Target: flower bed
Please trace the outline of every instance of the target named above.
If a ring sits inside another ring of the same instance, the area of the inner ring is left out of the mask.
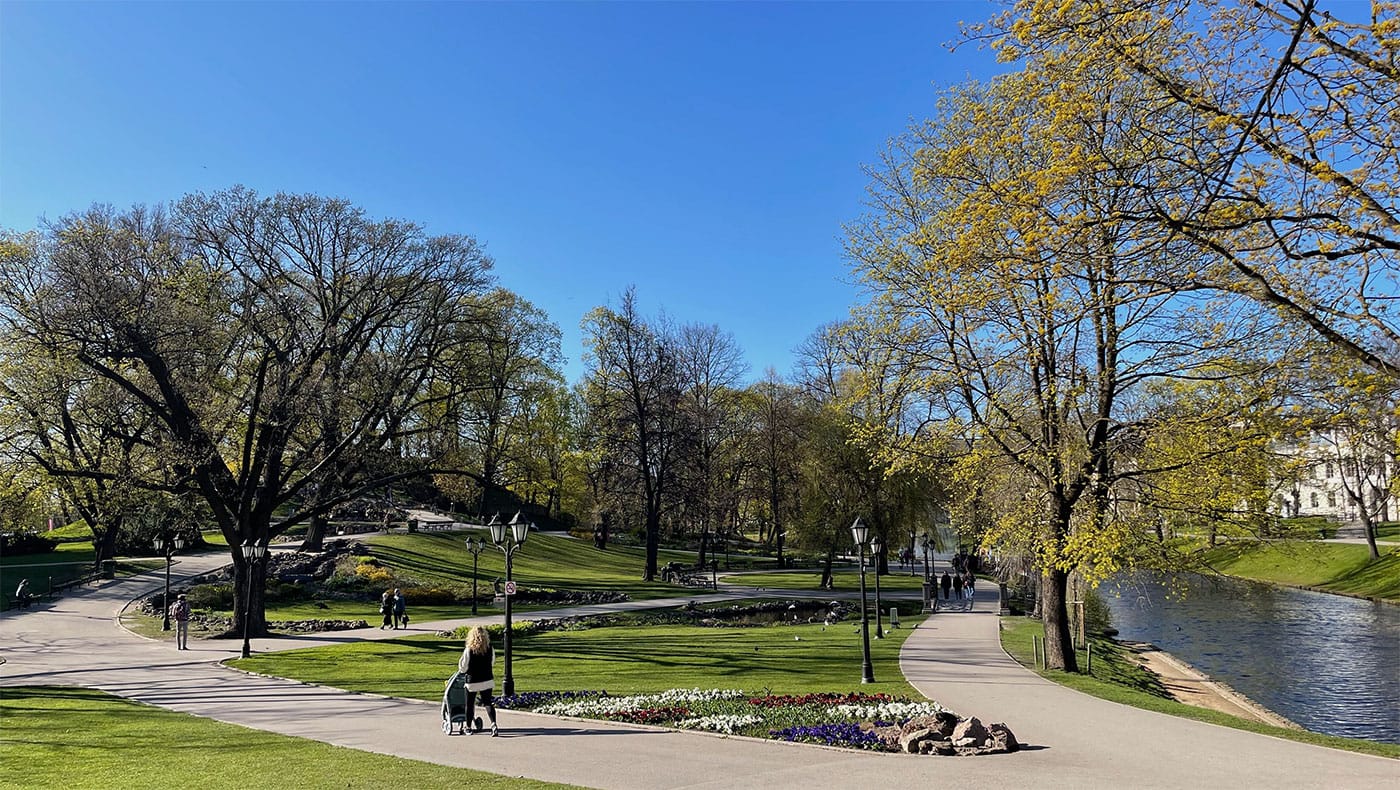
[[[500,698],[499,706],[554,715],[638,723],[877,751],[900,751],[900,726],[947,711],[936,702],[905,699],[885,694],[821,693],[798,695],[748,694],[738,690],[674,689],[655,694],[612,696],[605,692],[536,692]]]

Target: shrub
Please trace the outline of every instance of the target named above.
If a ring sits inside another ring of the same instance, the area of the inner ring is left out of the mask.
[[[401,590],[407,604],[424,606],[453,604],[457,599],[456,594],[451,590],[432,587],[408,587]]]
[[[48,553],[54,551],[57,542],[32,532],[21,532],[19,533],[11,533],[0,536],[0,543],[3,547],[4,553],[13,555]]]
[[[196,609],[227,610],[233,609],[235,596],[233,584],[204,584],[193,587],[187,593],[187,601],[191,608]]]
[[[362,579],[372,585],[383,585],[392,584],[393,580],[393,574],[386,568],[365,563],[358,565],[355,569],[355,574]]]
[[[304,585],[297,583],[284,583],[276,581],[269,581],[265,589],[265,600],[269,602],[280,602],[304,600],[308,597],[308,592]]]

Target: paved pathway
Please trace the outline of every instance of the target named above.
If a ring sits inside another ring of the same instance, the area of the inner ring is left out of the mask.
[[[906,676],[922,692],[957,711],[991,721],[1005,721],[1030,748],[1017,754],[976,758],[942,758],[860,753],[765,741],[631,727],[501,711],[502,737],[444,737],[436,703],[377,697],[242,674],[217,663],[238,653],[239,641],[193,641],[191,651],[177,652],[171,643],[143,639],[121,629],[114,619],[131,599],[159,586],[157,574],[111,581],[29,611],[0,613],[0,685],[79,685],[202,716],[354,748],[498,773],[605,788],[819,788],[921,787],[951,783],[966,787],[1102,788],[1137,787],[1395,788],[1400,785],[1400,761],[1350,754],[1197,723],[1117,705],[1064,689],[1020,668],[998,648],[996,604],[990,595],[966,611],[941,613],[916,629],[905,644],[901,662]],[[258,652],[354,638],[389,638],[403,634],[372,629],[307,638],[253,640]],[[224,561],[218,554],[184,558],[175,573],[180,578],[210,570]],[[704,600],[735,595],[722,591],[680,600]],[[445,624],[415,624],[409,631],[430,631]]]

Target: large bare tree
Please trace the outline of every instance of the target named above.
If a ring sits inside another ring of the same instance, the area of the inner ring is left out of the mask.
[[[490,261],[470,236],[431,236],[412,222],[372,219],[346,201],[310,195],[259,196],[243,188],[182,198],[171,211],[137,208],[122,213],[101,206],[50,225],[32,254],[6,254],[0,274],[4,315],[13,338],[51,356],[67,360],[121,389],[155,426],[161,463],[139,484],[148,489],[198,493],[231,548],[240,598],[251,585],[250,633],[263,633],[262,567],[248,568],[238,546],[262,542],[367,490],[423,471],[403,455],[415,436],[434,427],[420,418],[440,371],[435,360],[486,285]],[[89,478],[112,479],[112,470],[92,469]]]

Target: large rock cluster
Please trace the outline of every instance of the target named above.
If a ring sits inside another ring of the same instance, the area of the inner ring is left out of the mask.
[[[900,751],[912,754],[931,754],[947,756],[964,756],[1013,752],[1019,750],[1019,742],[1004,723],[985,725],[975,717],[960,719],[950,712],[941,712],[936,715],[916,718],[899,727],[881,728],[881,735],[889,742],[898,746]]]

